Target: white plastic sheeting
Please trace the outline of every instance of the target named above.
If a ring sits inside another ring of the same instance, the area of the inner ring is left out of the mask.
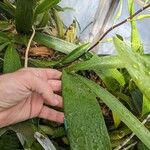
[[[117,3],[120,1],[114,0],[66,0],[62,0],[61,5],[63,7],[70,7],[74,9],[63,13],[62,16],[65,21],[65,23],[67,26],[71,24],[73,19],[76,18],[79,23],[81,27],[81,30],[79,31],[79,35],[82,40],[87,41],[92,41],[96,36],[100,36],[105,30],[113,25],[113,17],[117,9]],[[150,43],[150,19],[146,19],[144,20],[138,21],[138,27],[141,37],[142,41],[144,44],[145,52],[148,53],[150,52]],[[123,36],[129,41],[130,33],[131,32],[130,23],[126,23],[109,33],[107,37],[110,37],[115,34],[119,34]],[[115,53],[113,45],[109,43],[101,43],[97,49],[96,50],[98,53],[103,54],[110,54]],[[119,22],[128,17],[129,15],[128,11],[127,0],[124,0],[123,6],[123,10],[122,15],[118,21]],[[136,10],[142,7],[137,4],[135,6]],[[143,12],[145,13],[149,13],[149,9]],[[81,31],[85,30],[84,31],[84,32]]]
[[[75,9],[70,11],[64,11],[66,12],[62,13],[62,17],[65,22],[65,23],[68,27],[72,22],[73,19],[75,19],[79,22],[81,29],[79,32],[80,35],[82,39],[87,40],[89,40],[89,30],[91,30],[91,25],[95,18],[95,15],[97,11],[98,7],[99,0],[62,0],[60,4],[61,4],[62,7],[69,7]],[[85,29],[85,30],[83,33],[82,31]]]
[[[99,34],[104,26],[104,22],[105,24],[105,25],[111,22],[113,14],[116,11],[112,8],[115,8],[117,7],[119,0],[79,0],[62,0],[60,4],[63,7],[69,7],[74,9],[71,11],[66,12],[62,13],[62,17],[65,22],[65,23],[67,26],[71,24],[73,19],[76,19],[79,23],[81,28],[79,32],[79,37],[80,35],[81,40],[88,40],[92,41],[92,40],[95,36],[95,35]],[[112,9],[112,14],[108,15],[108,11],[110,14],[110,9]],[[114,6],[111,8],[112,4]],[[117,4],[116,6],[114,5]],[[107,20],[106,18],[107,16]],[[108,23],[107,21],[108,19]]]

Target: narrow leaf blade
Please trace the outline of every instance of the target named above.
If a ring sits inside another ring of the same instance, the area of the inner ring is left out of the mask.
[[[143,57],[137,53],[134,53],[131,48],[122,41],[116,37],[114,37],[114,43],[117,50],[119,54],[120,58],[123,61],[121,62],[126,62],[125,65],[125,67],[129,73],[135,83],[144,95],[149,99],[150,99],[150,94],[149,96],[150,90],[150,65],[148,62],[147,64],[147,59],[143,59]]]
[[[111,148],[109,139],[107,131],[102,114],[100,107],[96,99],[96,97],[84,83],[78,76],[70,74],[68,74],[65,72],[63,72],[63,88],[64,106],[65,110],[66,126],[67,131],[72,150],[82,150],[84,149],[89,150],[93,150],[97,149],[102,150],[110,150]]]
[[[144,52],[144,49],[142,43],[140,39],[140,36],[138,31],[137,24],[135,20],[132,20],[131,23],[131,44],[133,51],[137,52],[141,54],[145,53]],[[128,4],[130,16],[132,16],[134,13],[134,0],[128,0]]]
[[[88,43],[84,44],[79,46],[66,56],[61,62],[62,64],[66,64],[72,62],[78,58],[87,51],[90,46],[90,44]]]
[[[103,102],[113,111],[117,114],[120,118],[135,134],[147,147],[150,147],[150,143],[149,141],[150,137],[150,133],[148,129],[130,112],[121,102],[110,93],[106,90],[95,83],[91,81],[86,79],[87,78],[79,77],[83,79],[81,81],[85,83],[98,97],[100,97]]]
[[[41,44],[49,48],[51,48],[57,51],[67,54],[74,50],[76,47],[77,49],[77,45],[73,44],[68,42],[52,36],[42,33],[37,32],[35,35],[34,40],[40,44]]]
[[[53,6],[60,2],[60,0],[44,0],[36,7],[35,11],[35,15],[37,15],[44,12],[48,10]]]

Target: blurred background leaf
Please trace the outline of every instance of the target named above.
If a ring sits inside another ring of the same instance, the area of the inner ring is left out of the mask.
[[[13,44],[10,44],[7,48],[5,52],[4,59],[3,73],[8,73],[13,72],[21,68],[22,66],[21,67],[21,62],[19,56],[19,55]]]

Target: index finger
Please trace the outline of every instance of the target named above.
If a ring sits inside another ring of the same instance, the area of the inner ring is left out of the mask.
[[[39,77],[43,78],[44,76],[44,80],[46,76],[47,80],[55,79],[58,80],[61,78],[62,73],[59,71],[55,69],[51,69],[37,68],[28,68],[26,69],[21,69],[22,71],[25,70],[29,71],[33,73],[38,77]]]
[[[63,73],[55,69],[43,69],[45,72],[48,80],[49,79],[60,79],[62,74]]]

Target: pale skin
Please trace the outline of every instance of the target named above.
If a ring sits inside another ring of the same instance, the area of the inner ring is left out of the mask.
[[[44,69],[28,68],[26,69],[22,69],[16,72],[3,75],[0,76],[0,128],[20,122],[33,118],[37,117],[61,123],[63,123],[64,119],[64,114],[49,107],[50,106],[64,107],[63,106],[63,102],[62,97],[55,93],[61,91],[61,82],[60,80],[61,76],[61,72],[58,71],[53,69]]]

